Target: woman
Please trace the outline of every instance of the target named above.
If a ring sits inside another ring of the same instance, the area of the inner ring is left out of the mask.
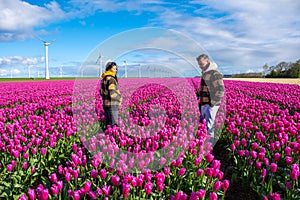
[[[112,126],[117,125],[118,113],[119,108],[122,102],[122,98],[119,90],[118,88],[117,69],[118,71],[117,64],[114,62],[108,62],[106,65],[106,70],[101,76],[102,80],[101,81],[101,88],[100,92],[102,99],[104,112],[105,112],[106,121],[106,125],[108,125]]]

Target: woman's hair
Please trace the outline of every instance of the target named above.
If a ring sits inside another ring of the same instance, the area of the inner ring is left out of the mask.
[[[110,70],[113,66],[117,66],[118,65],[114,62],[108,62],[106,65],[106,71]]]
[[[117,68],[117,64],[114,62],[108,62],[106,65],[106,71],[110,70],[112,67],[116,66]],[[118,82],[118,79],[116,74],[115,77],[114,77],[117,82]]]

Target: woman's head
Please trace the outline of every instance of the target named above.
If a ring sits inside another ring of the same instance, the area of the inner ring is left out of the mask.
[[[106,65],[106,71],[110,71],[114,73],[114,74],[118,74],[117,73],[118,68],[116,63],[114,62],[108,62]]]

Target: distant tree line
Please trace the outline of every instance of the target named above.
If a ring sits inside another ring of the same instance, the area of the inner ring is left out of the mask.
[[[263,66],[265,78],[300,78],[300,60],[298,60],[294,63],[289,62],[281,62],[275,66],[270,66],[270,67],[266,64]]]

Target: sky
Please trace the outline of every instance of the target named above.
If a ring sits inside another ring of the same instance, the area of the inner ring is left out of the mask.
[[[159,68],[165,68],[157,74],[168,75],[178,73],[184,76],[194,76],[199,74],[194,58],[197,54],[206,53],[217,63],[220,71],[224,74],[251,72],[261,72],[263,64],[275,65],[282,61],[289,62],[296,62],[300,57],[300,1],[288,0],[246,0],[242,1],[230,0],[219,1],[215,0],[168,1],[158,0],[129,1],[107,0],[0,0],[0,78],[19,77],[45,77],[45,47],[41,40],[52,42],[48,49],[50,77],[67,76],[84,76],[84,70],[89,62],[96,66],[103,65],[110,60],[117,61],[121,75],[125,77],[125,67],[128,74],[138,74],[150,68],[156,72]],[[142,42],[145,48],[140,47]],[[107,53],[108,46],[111,52]],[[97,59],[101,54],[101,60]],[[188,60],[193,57],[193,61]],[[91,73],[101,73],[95,71]]]

